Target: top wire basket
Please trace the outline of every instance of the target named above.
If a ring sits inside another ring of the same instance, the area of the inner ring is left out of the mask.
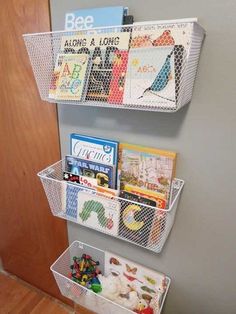
[[[41,98],[49,102],[76,105],[132,109],[150,111],[175,112],[191,100],[195,77],[202,43],[205,33],[203,28],[197,23],[197,19],[185,19],[183,20],[135,23],[131,25],[123,25],[75,31],[58,31],[45,33],[25,34],[24,39]]]

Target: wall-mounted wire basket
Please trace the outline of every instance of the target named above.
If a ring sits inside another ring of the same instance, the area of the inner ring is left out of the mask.
[[[161,209],[132,201],[116,196],[111,196],[106,193],[102,193],[78,184],[62,180],[65,169],[65,161],[61,160],[38,173],[42,183],[53,215],[106,234],[137,245],[158,253],[162,250],[164,244],[170,232],[174,222],[175,215],[184,181],[179,179],[174,179],[172,183],[169,205],[166,209]]]
[[[110,271],[110,261],[112,257],[121,262],[122,265],[115,267],[125,269],[125,264],[137,269],[136,277],[138,273],[142,275],[140,277],[144,286],[151,286],[145,278],[153,278],[156,282],[164,279],[165,283],[165,289],[161,292],[161,296],[157,291],[157,302],[153,304],[153,314],[160,314],[165,301],[170,284],[170,278],[162,274],[143,266],[109,252],[101,250],[75,240],[70,246],[54,263],[51,267],[53,274],[62,295],[70,299],[76,303],[98,314],[112,314],[117,313],[122,314],[135,313],[131,310],[126,308],[121,304],[119,304],[104,297],[102,294],[98,293],[97,294],[69,278],[70,267],[73,263],[73,256],[79,257],[85,254],[90,255],[95,261],[99,261],[99,268],[106,277]]]
[[[205,32],[201,26],[197,23],[197,19],[185,19],[183,20],[136,23],[132,25],[125,25],[76,31],[58,31],[46,33],[25,34],[24,39],[41,98],[49,102],[76,105],[131,109],[150,111],[175,112],[191,100],[201,47]],[[79,74],[74,68],[75,63],[82,69]]]

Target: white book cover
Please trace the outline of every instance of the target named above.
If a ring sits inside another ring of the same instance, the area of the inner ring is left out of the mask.
[[[120,202],[112,199],[95,195],[87,194],[89,193],[80,192],[78,196],[78,204],[77,202],[78,210],[78,214],[77,218],[78,222],[83,225],[112,235],[118,235],[119,220],[120,212]]]
[[[176,107],[175,82],[174,57],[174,46],[167,46],[165,47],[136,48],[131,49],[129,53],[129,57],[126,78],[124,96],[124,103],[128,104],[147,105],[167,105],[170,107]]]

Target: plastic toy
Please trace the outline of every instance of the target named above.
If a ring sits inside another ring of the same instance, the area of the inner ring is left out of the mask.
[[[69,276],[72,280],[92,290],[97,293],[101,291],[101,284],[97,277],[101,272],[100,271],[97,267],[99,264],[99,262],[92,259],[90,255],[84,254],[83,254],[81,258],[79,258],[75,256],[73,258],[73,264],[69,267],[71,268],[71,272]]]
[[[152,308],[150,307],[148,307],[140,311],[136,311],[136,313],[141,314],[153,314],[154,312]]]

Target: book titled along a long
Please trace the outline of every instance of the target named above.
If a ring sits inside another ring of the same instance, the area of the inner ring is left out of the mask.
[[[61,45],[61,51],[64,53],[85,53],[91,56],[92,64],[88,82],[88,86],[86,100],[94,100],[107,101],[109,96],[112,77],[114,74],[113,70],[114,58],[118,59],[117,51],[122,51],[122,53],[129,50],[130,32],[109,32],[105,33],[88,35],[78,35],[78,34],[67,36],[62,36]],[[126,69],[125,62],[123,62],[124,72]]]

